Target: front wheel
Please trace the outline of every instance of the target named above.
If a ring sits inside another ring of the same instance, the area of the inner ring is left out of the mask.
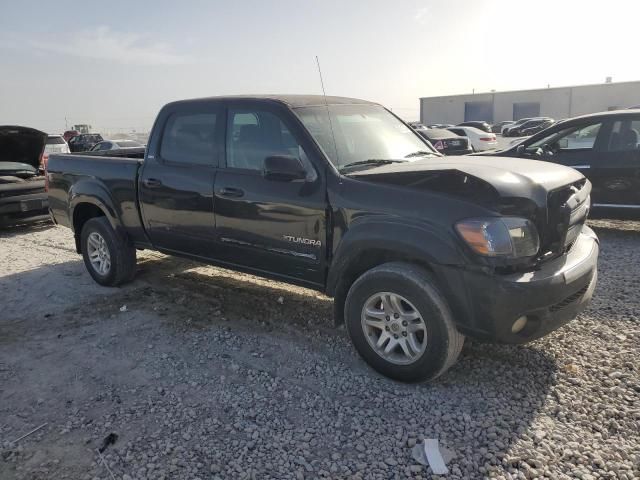
[[[350,337],[358,352],[369,365],[384,375],[397,380],[408,382],[431,380],[445,372],[456,361],[464,342],[464,336],[457,331],[453,322],[452,315],[444,298],[437,288],[433,277],[425,269],[406,263],[394,262],[381,265],[367,272],[355,281],[349,291],[345,304],[345,320]]]
[[[114,231],[107,219],[103,217],[90,218],[84,225],[81,234],[81,245],[83,258],[86,268],[97,283],[104,286],[116,286],[130,281],[134,277],[136,266],[136,249]]]

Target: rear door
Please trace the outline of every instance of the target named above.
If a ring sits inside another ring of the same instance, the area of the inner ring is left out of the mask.
[[[604,144],[600,154],[597,159],[591,166],[591,177],[594,184],[594,192],[592,196],[594,206],[609,205],[625,208],[640,208],[640,117],[625,116],[617,120],[611,120],[607,125],[608,136],[604,140]]]
[[[224,134],[223,111],[216,102],[200,102],[196,104],[178,104],[160,115],[153,131],[159,132],[152,140],[139,180],[139,194],[143,223],[152,243],[156,248],[203,257],[215,257],[215,221],[213,209],[213,187],[217,166],[222,154]]]
[[[267,102],[239,101],[229,103],[227,114],[226,149],[226,165],[218,173],[215,180],[215,208],[217,232],[221,260],[255,270],[270,272],[305,283],[322,284],[324,280],[326,227],[325,217],[326,205],[324,174],[317,166],[320,162],[309,158],[308,136],[289,110],[283,106]],[[289,156],[299,158],[308,172],[304,180],[280,181],[266,178],[263,173],[264,159],[270,156]]]

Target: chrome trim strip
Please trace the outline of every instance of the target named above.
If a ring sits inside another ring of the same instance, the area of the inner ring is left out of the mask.
[[[621,208],[636,209],[640,208],[640,204],[636,205],[624,204],[605,204],[595,203],[591,205],[594,207]]]
[[[572,165],[574,166],[568,165],[570,167],[576,169],[590,169],[590,165]]]

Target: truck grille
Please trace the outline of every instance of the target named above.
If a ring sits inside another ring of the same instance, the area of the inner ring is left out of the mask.
[[[586,179],[582,180],[553,191],[549,193],[547,205],[547,223],[542,240],[542,250],[547,258],[553,258],[564,253],[569,250],[577,238],[588,216],[590,199],[591,185]]]

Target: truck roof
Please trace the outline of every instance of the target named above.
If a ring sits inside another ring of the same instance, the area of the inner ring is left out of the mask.
[[[325,101],[328,105],[363,104],[377,105],[376,103],[354,98],[334,96],[313,95],[265,94],[260,94],[256,95],[217,96],[183,100],[172,102],[168,105],[177,105],[187,103],[196,103],[202,101],[248,100],[256,100],[273,101],[285,104],[292,108],[298,107],[319,106],[325,105]]]

